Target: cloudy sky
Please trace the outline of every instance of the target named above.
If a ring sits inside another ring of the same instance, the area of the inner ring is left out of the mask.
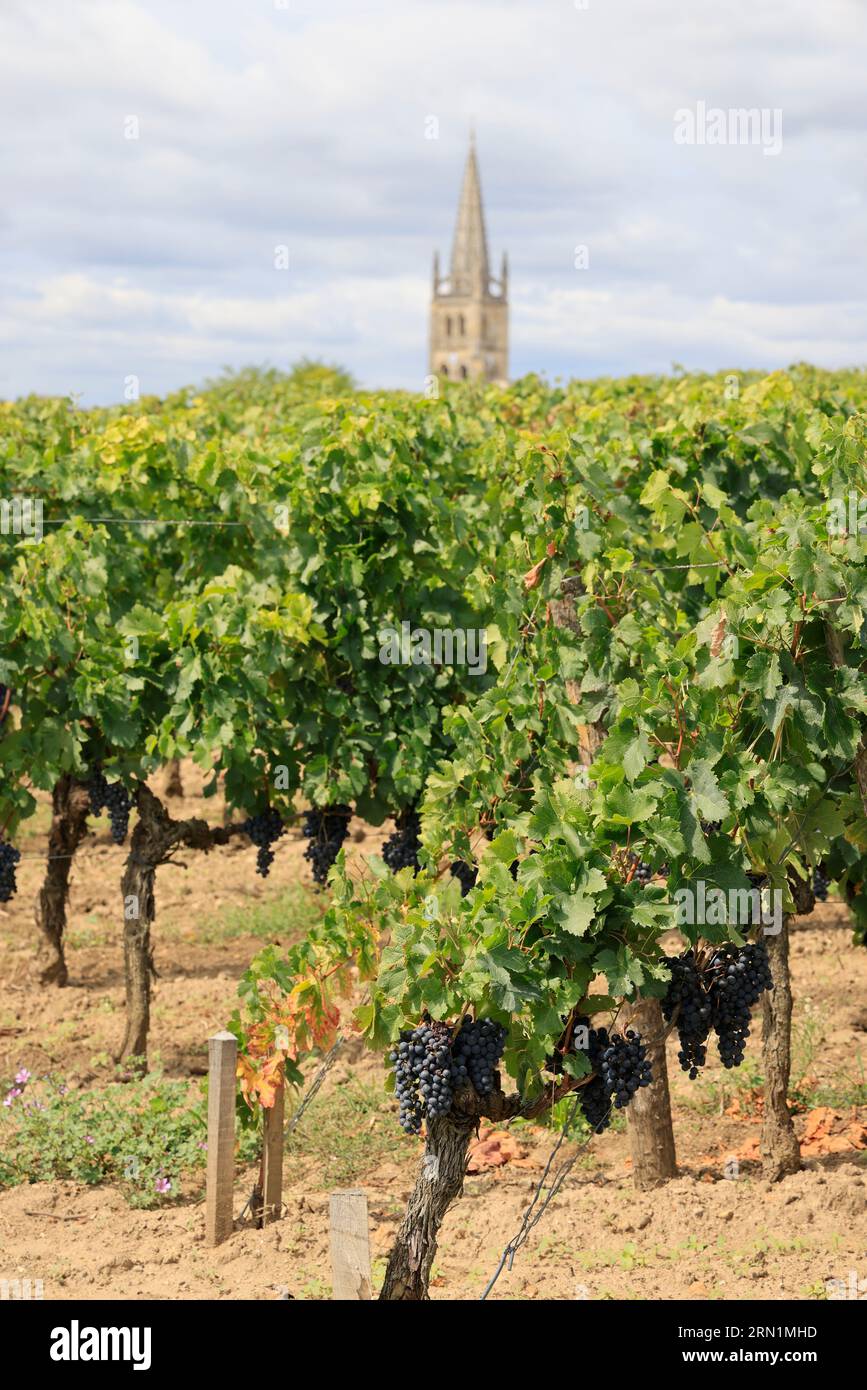
[[[341,362],[366,385],[423,386],[432,251],[449,249],[469,129],[475,124],[493,263],[508,248],[512,275],[512,374],[583,375],[689,367],[778,366],[806,358],[827,366],[867,363],[867,6],[864,0],[408,0],[2,0],[0,7],[0,398],[38,391],[79,394],[86,403],[119,400],[130,374],[158,393],[246,363],[289,364],[305,353]],[[782,111],[782,150],[767,156],[760,144],[678,144],[674,112],[710,108]],[[288,247],[288,269],[275,268],[275,247]],[[575,268],[577,246],[587,246],[588,268]]]

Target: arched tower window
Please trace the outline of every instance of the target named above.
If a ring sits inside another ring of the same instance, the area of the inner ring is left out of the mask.
[[[443,376],[448,377],[449,373],[448,372],[448,367],[446,363],[443,363],[441,366],[440,371]]]
[[[459,333],[462,338],[466,335],[465,319],[463,314],[459,314]]]
[[[468,374],[466,365],[462,364],[460,368],[460,375],[462,379],[467,379]]]
[[[448,315],[445,320],[446,326],[446,336],[451,337],[452,331],[452,319],[450,315]]]

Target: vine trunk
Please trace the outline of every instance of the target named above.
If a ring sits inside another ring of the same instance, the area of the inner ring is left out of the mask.
[[[70,874],[73,856],[87,832],[87,817],[90,802],[87,788],[73,779],[69,774],[63,774],[55,784],[52,793],[52,819],[49,835],[47,860],[44,878],[35,906],[36,925],[41,936],[39,951],[40,983],[65,986],[69,980],[65,957],[64,938]]]
[[[761,1140],[763,1175],[770,1181],[776,1181],[799,1170],[801,1163],[800,1150],[787,1102],[791,1063],[791,1032],[792,998],[789,964],[789,917],[784,917],[781,932],[765,937],[774,987],[763,995],[763,1064],[765,1077],[763,1122]]]
[[[677,1168],[666,1058],[665,1025],[659,1000],[647,998],[624,1007],[625,1026],[633,1028],[640,1034],[648,1050],[647,1054],[652,1066],[653,1081],[649,1087],[638,1089],[628,1106],[628,1129],[633,1167],[633,1183],[640,1190],[648,1190],[662,1185],[677,1175]]]
[[[476,1122],[473,1118],[451,1113],[428,1123],[424,1157],[389,1259],[380,1299],[388,1301],[422,1301],[428,1299],[430,1274],[437,1247],[438,1233],[448,1208],[462,1193],[469,1146]]]

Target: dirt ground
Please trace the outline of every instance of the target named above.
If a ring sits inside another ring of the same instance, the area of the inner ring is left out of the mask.
[[[867,1048],[867,952],[851,947],[847,914],[832,902],[796,925],[791,942],[795,1005],[793,1094],[805,1170],[777,1185],[763,1183],[756,1160],[760,1115],[757,1035],[737,1075],[710,1061],[702,1079],[692,1083],[679,1072],[672,1042],[669,1061],[680,1176],[658,1192],[636,1193],[631,1182],[627,1136],[621,1127],[582,1146],[567,1181],[490,1295],[500,1299],[824,1299],[828,1280],[867,1280],[867,1106],[863,1105]],[[0,1279],[42,1278],[45,1298],[329,1298],[328,1189],[358,1185],[368,1194],[375,1282],[379,1278],[417,1166],[422,1143],[401,1135],[382,1087],[383,1066],[351,1038],[299,1127],[284,1160],[284,1217],[260,1232],[243,1225],[216,1251],[205,1248],[200,1193],[148,1210],[130,1209],[119,1189],[64,1182],[25,1184],[0,1192]],[[49,809],[44,806],[22,848],[18,897],[0,910],[0,1082],[22,1067],[90,1087],[109,1079],[124,1025],[119,883],[124,854],[98,825],[74,862],[69,913],[69,987],[42,989],[35,980],[32,905],[42,872]],[[300,835],[279,842],[271,877],[264,883],[254,874],[254,850],[238,845],[160,872],[157,886],[156,981],[151,1056],[169,1076],[194,1079],[204,1074],[207,1036],[222,1027],[235,1005],[238,976],[267,941],[288,942],[323,901],[297,886],[311,883]],[[434,1298],[478,1299],[521,1220],[557,1135],[542,1126],[513,1126],[507,1133],[483,1134],[464,1191],[444,1223],[431,1291]],[[184,767],[185,799],[171,804],[174,814],[220,819],[220,802],[202,800],[195,769]],[[254,1178],[251,1169],[238,1174],[235,1212],[242,1212]],[[383,833],[367,829],[351,848],[354,854],[378,848]],[[578,1146],[567,1140],[559,1157],[574,1155]]]

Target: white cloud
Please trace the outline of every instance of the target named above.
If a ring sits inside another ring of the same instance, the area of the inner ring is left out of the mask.
[[[77,389],[90,399],[117,399],[130,359],[145,362],[157,390],[252,360],[287,363],[304,352],[340,358],[367,383],[418,385],[424,374],[430,253],[448,251],[469,123],[476,121],[493,257],[507,246],[512,263],[514,368],[595,371],[658,369],[677,359],[691,366],[780,365],[801,356],[831,365],[865,359],[867,206],[863,92],[867,27],[860,0],[732,0],[725,6],[667,0],[592,0],[586,12],[563,0],[294,0],[285,11],[269,0],[70,0],[61,6],[6,0],[0,15],[0,107],[6,133],[2,170],[3,306],[0,322],[0,393]],[[773,161],[754,148],[679,148],[673,141],[674,111],[696,103],[780,107],[785,147]],[[290,272],[273,270],[274,246],[287,244]],[[590,270],[572,266],[576,243],[590,246]],[[423,139],[428,114],[440,117],[440,140]],[[140,139],[123,138],[128,115],[139,119]]]

